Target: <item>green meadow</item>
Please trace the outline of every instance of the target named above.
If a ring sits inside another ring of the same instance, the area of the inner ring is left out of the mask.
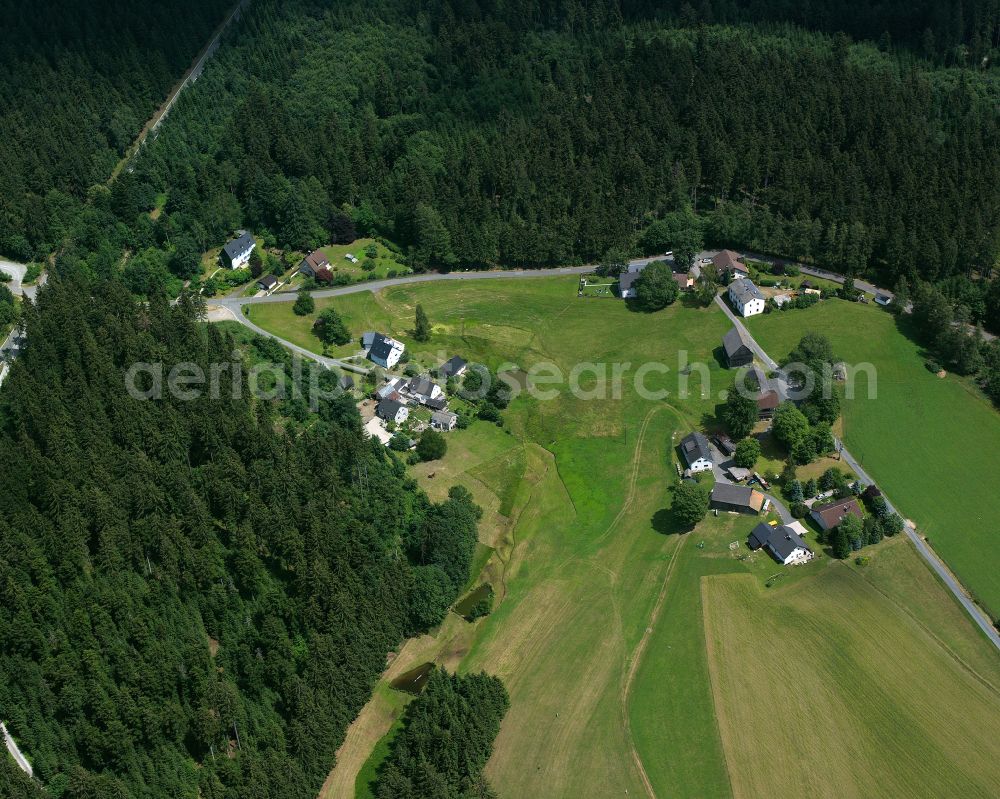
[[[859,378],[856,399],[844,401],[844,441],[905,517],[910,518],[993,618],[1000,618],[1000,555],[997,550],[1000,499],[1000,413],[968,382],[950,375],[943,379],[926,370],[919,346],[898,330],[896,317],[876,307],[829,300],[811,308],[750,318],[749,330],[770,355],[780,362],[806,331],[813,330],[829,336],[837,356],[851,364],[870,363],[877,369],[877,393],[869,400],[865,378]]]
[[[451,615],[436,636],[422,636],[405,663],[434,660],[461,671],[487,671],[503,678],[513,700],[486,772],[499,797],[660,797],[797,796],[803,788],[824,795],[840,784],[847,796],[861,796],[874,769],[881,770],[886,785],[926,797],[942,795],[940,779],[923,781],[907,774],[930,744],[934,769],[954,769],[957,783],[973,797],[996,772],[994,731],[1000,673],[995,654],[902,536],[873,548],[865,568],[836,562],[823,553],[808,566],[785,569],[743,545],[757,518],[711,514],[693,531],[681,535],[670,511],[670,488],[677,481],[675,442],[694,427],[714,425],[718,394],[731,381],[714,357],[728,324],[719,309],[675,306],[654,315],[631,312],[621,303],[576,298],[576,278],[420,284],[323,301],[341,310],[355,335],[371,326],[403,339],[414,358],[431,366],[453,353],[495,367],[511,363],[524,370],[545,361],[567,374],[580,362],[678,365],[679,351],[707,364],[713,392],[702,397],[695,377],[691,396],[644,400],[626,379],[619,398],[581,400],[560,385],[550,401],[519,395],[505,413],[504,428],[482,422],[451,434],[446,458],[410,469],[428,494],[439,499],[455,482],[468,486],[484,509],[479,556],[487,559],[478,580],[494,586],[494,612],[473,624]],[[381,687],[359,719],[369,748],[352,750],[332,785],[369,785],[393,735],[394,716]],[[777,718],[799,726],[834,707],[836,720],[786,744],[803,755],[785,762],[780,779],[768,773],[766,760],[739,730],[779,735]],[[868,743],[895,721],[905,730],[885,748],[867,747],[858,774],[839,753],[846,735]],[[285,304],[254,307],[254,321],[288,339],[300,323]],[[929,743],[912,734],[934,712],[966,717],[961,741],[936,731]],[[775,694],[765,678],[788,670],[793,680],[807,671],[810,689],[789,699]],[[422,304],[435,328],[431,342],[418,345],[410,336],[416,303]],[[877,689],[858,691],[859,678],[885,687],[876,719],[860,712]],[[921,667],[926,683],[911,696],[908,680]],[[649,384],[676,388],[674,370]],[[900,657],[913,660],[900,678],[892,666]],[[837,658],[840,643],[863,654]],[[819,788],[829,759],[832,763],[826,788]],[[755,651],[757,635],[768,645]]]

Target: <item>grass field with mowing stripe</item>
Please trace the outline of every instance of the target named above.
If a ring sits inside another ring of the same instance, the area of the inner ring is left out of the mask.
[[[785,357],[807,330],[821,332],[831,340],[836,356],[853,364],[869,362],[877,368],[877,399],[868,400],[864,380],[859,381],[859,398],[844,401],[844,439],[847,446],[905,516],[914,521],[936,550],[995,619],[1000,617],[1000,553],[997,534],[1000,511],[1000,413],[963,381],[950,376],[942,380],[926,370],[920,348],[897,329],[895,317],[878,308],[830,299],[801,313],[774,313],[749,319],[749,328],[762,347],[777,361]]]
[[[752,578],[742,575],[711,576],[701,581],[712,681],[722,738],[735,796],[874,797],[994,797],[1000,778],[1000,695],[956,666],[950,654],[909,617],[850,569],[838,564],[812,579],[766,592]]]

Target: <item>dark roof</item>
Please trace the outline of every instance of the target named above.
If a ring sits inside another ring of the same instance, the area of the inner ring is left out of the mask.
[[[802,548],[811,551],[799,534],[790,527],[783,525],[774,526],[766,525],[759,525],[751,534],[751,538],[759,538],[761,526],[767,527],[769,531],[768,538],[760,543],[776,558],[782,562],[786,559],[798,548]]]
[[[365,331],[362,335],[362,344],[365,349],[369,349],[374,341],[375,337],[381,335],[373,331]]]
[[[725,335],[723,339],[723,346],[726,356],[730,358],[737,354],[741,349],[745,348],[750,352],[749,337],[740,327],[733,326]]]
[[[342,374],[339,380],[339,384],[340,388],[345,389],[349,389],[355,387],[355,382],[353,377],[346,374]]]
[[[447,402],[444,397],[439,397],[432,399],[427,399],[423,404],[427,407],[433,410],[444,410],[447,406]]]
[[[759,512],[763,506],[764,498],[763,494],[746,486],[741,486],[725,483],[716,483],[712,490],[711,501],[732,505],[746,507]]]
[[[753,299],[765,299],[758,288],[748,278],[741,278],[730,285],[729,291],[743,303]]]
[[[808,280],[803,280],[800,284],[800,289],[812,288],[814,287],[812,282]]]
[[[435,385],[427,375],[410,378],[407,387],[411,393],[423,396],[430,397]]]
[[[622,293],[632,288],[634,283],[640,276],[642,272],[626,272],[619,275],[618,281],[619,287],[619,292]]]
[[[393,340],[377,332],[374,337],[370,348],[369,357],[387,360],[393,349]]]
[[[748,545],[753,550],[759,549],[765,545],[771,537],[774,528],[765,522],[761,522],[753,529],[748,538]]]
[[[728,435],[720,434],[714,437],[715,442],[721,451],[727,455],[732,455],[735,451],[735,444]]]
[[[819,506],[813,506],[812,513],[819,518],[821,525],[827,530],[837,526],[846,515],[852,514],[859,518],[863,518],[863,513],[855,497],[852,496]]]
[[[376,409],[376,414],[381,418],[387,420],[394,420],[400,408],[404,407],[402,403],[390,398],[381,400]]]
[[[243,232],[242,234],[226,243],[223,248],[224,252],[229,259],[231,261],[247,250],[254,242],[253,237],[247,232]]]
[[[681,453],[685,460],[689,467],[696,461],[700,459],[712,460],[708,439],[701,433],[696,431],[687,436],[681,441],[680,446]]]
[[[440,367],[438,371],[447,378],[449,378],[455,375],[463,369],[468,364],[465,360],[458,356],[453,356]]]
[[[257,283],[262,286],[266,289],[272,288],[277,285],[278,281],[274,275],[269,274],[265,275],[258,279]]]

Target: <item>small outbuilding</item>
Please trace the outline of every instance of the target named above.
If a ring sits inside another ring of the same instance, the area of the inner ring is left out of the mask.
[[[260,277],[258,280],[256,285],[262,290],[269,292],[273,291],[278,286],[278,280],[273,274],[268,274]]]
[[[777,561],[785,565],[807,562],[813,558],[814,554],[804,541],[799,531],[790,525],[772,525],[760,522],[754,529],[748,538],[747,542],[750,549],[755,551],[763,548]],[[804,531],[800,524],[796,523],[800,529]]]
[[[436,430],[445,432],[454,430],[457,425],[458,418],[456,414],[448,411],[439,411],[432,414],[430,423],[432,428]]]
[[[460,376],[466,372],[467,368],[467,361],[456,355],[451,358],[443,364],[437,370],[441,377],[446,380]]]

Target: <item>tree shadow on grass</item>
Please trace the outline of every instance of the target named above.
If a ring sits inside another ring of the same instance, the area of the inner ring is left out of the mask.
[[[679,535],[689,532],[693,528],[680,522],[672,510],[668,508],[664,508],[655,512],[652,517],[651,522],[654,530],[662,535]]]

